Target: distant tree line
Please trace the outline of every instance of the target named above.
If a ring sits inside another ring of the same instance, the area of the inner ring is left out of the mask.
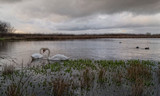
[[[14,26],[13,28],[10,24],[11,23],[5,22],[0,21],[0,33],[11,33],[15,32]]]

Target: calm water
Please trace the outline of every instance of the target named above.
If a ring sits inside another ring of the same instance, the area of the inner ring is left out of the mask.
[[[43,47],[46,47],[50,49],[51,51],[51,55],[59,54],[63,54],[70,57],[72,59],[81,59],[79,58],[86,59],[108,59],[106,60],[114,59],[112,60],[119,59],[117,60],[123,59],[128,60],[126,59],[131,59],[156,60],[160,61],[160,39],[90,39],[88,40],[78,40],[58,41],[24,41],[0,42],[0,56],[9,56],[17,59],[18,62],[28,62],[31,58],[31,54],[39,52],[39,49]],[[145,50],[144,48],[146,47],[150,47],[150,50]],[[140,47],[140,49],[136,49],[136,45]],[[123,43],[118,43],[121,42]]]

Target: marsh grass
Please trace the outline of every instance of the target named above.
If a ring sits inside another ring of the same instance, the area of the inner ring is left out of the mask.
[[[158,79],[159,84],[160,82],[160,64],[158,67],[157,73]]]
[[[151,69],[148,67],[144,65],[138,63],[136,64],[130,64],[130,65],[127,69],[127,78],[132,81],[134,82],[138,79],[150,80],[152,78]]]
[[[34,95],[34,90],[33,88],[31,92],[29,89],[31,82],[31,75],[27,76],[26,76],[24,72],[20,72],[18,76],[20,77],[18,78],[13,75],[13,74],[10,76],[9,77],[10,80],[9,81],[10,83],[8,85],[6,90],[5,91],[6,96],[17,96],[32,95],[30,96]]]
[[[9,65],[5,64],[2,69],[2,71],[3,83],[0,83],[6,87],[2,88],[4,90],[2,91],[0,91],[1,92],[1,96],[4,91],[5,95],[6,96],[24,96],[31,95],[29,96],[34,96],[36,95],[32,94],[34,90],[31,91],[30,89],[32,88],[29,86],[31,82],[32,76],[31,78],[32,74],[29,74],[27,71],[27,69],[24,69],[23,64],[22,62],[21,66],[22,65],[20,70],[16,70],[14,65],[13,63],[17,63],[13,60],[15,59],[10,58],[9,60],[8,58],[6,59],[10,61],[11,60],[13,62],[12,65],[11,64]]]
[[[71,92],[69,92],[71,86],[71,82],[68,80],[62,78],[62,77],[58,77],[60,78],[56,78],[55,80],[52,80],[51,85],[52,83],[52,88],[51,92],[52,90],[52,95],[55,96],[66,96],[71,94]]]
[[[80,59],[78,60],[71,60],[59,62],[55,62],[50,64],[45,64],[34,66],[27,68],[22,68],[23,70],[17,70],[12,72],[8,71],[6,71],[6,73],[2,75],[3,79],[0,79],[1,83],[0,86],[2,86],[6,84],[7,82],[7,87],[5,91],[5,96],[25,96],[31,96],[35,94],[36,95],[42,93],[42,95],[40,96],[73,96],[77,95],[86,96],[91,95],[91,93],[106,93],[101,96],[104,96],[113,95],[112,91],[116,94],[122,93],[120,92],[122,90],[128,89],[130,93],[126,93],[126,94],[122,96],[144,96],[147,90],[145,89],[153,86],[150,86],[153,78],[153,74],[152,73],[154,72],[152,68],[154,65],[154,63],[150,61],[130,60],[126,61],[122,60],[94,60],[86,60]],[[120,91],[116,91],[115,92],[116,88]],[[0,93],[2,88],[0,87]],[[38,93],[39,91],[40,89],[40,93]],[[35,79],[33,80],[34,77]],[[103,85],[105,86],[100,86]],[[33,88],[33,93],[32,91]],[[95,94],[98,95],[100,94]],[[118,95],[121,96],[123,95]]]
[[[14,73],[15,69],[14,65],[7,65],[7,64],[3,66],[2,70],[2,74],[5,75],[9,75]]]
[[[113,73],[112,80],[116,85],[120,86],[122,84],[122,80],[123,76],[122,72],[118,72],[120,71]]]
[[[6,39],[4,38],[0,38],[0,41],[4,41]]]
[[[9,96],[22,96],[21,92],[20,94],[20,89],[18,89],[17,84],[13,83],[7,87],[6,95]]]
[[[91,72],[92,71],[87,68],[88,69],[84,70],[81,76],[80,82],[81,84],[81,89],[85,88],[86,90],[90,90],[91,85],[92,86],[94,78],[94,74],[95,73]]]
[[[100,68],[99,72],[98,73],[98,82],[102,84],[107,80],[106,71],[104,68]]]
[[[151,86],[152,84],[152,75],[151,71],[152,71],[149,65],[142,64],[137,62],[138,63],[133,63],[135,64],[131,63],[130,65],[127,69],[127,78],[130,79],[128,80],[132,82],[132,92],[131,96],[143,96],[143,93],[146,86]]]
[[[144,83],[143,79],[137,78],[135,82],[132,86],[132,91],[131,96],[143,96],[144,88]]]

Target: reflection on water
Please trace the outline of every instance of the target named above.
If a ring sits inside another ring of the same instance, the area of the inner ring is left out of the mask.
[[[72,59],[81,59],[79,58],[86,59],[114,59],[112,60],[119,59],[126,59],[124,60],[131,59],[143,59],[148,60],[146,59],[153,60],[160,60],[160,39],[91,39],[89,40],[79,40],[59,41],[24,41],[0,42],[0,56],[9,56],[15,58],[17,58],[18,62],[28,62],[31,58],[30,59],[31,54],[39,52],[39,49],[43,47],[46,47],[50,49],[51,51],[51,56],[55,55],[56,54],[63,54],[70,57]],[[146,47],[150,47],[150,50],[145,50],[144,48]],[[136,46],[138,46],[141,48],[137,49],[136,50]],[[123,43],[118,43],[121,42]]]

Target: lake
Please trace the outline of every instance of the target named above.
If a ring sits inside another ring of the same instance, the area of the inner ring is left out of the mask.
[[[40,49],[40,48],[45,47],[49,48],[51,52],[51,56],[55,55],[56,54],[63,54],[70,57],[72,59],[92,59],[97,60],[101,59],[112,60],[125,60],[134,59],[149,60],[160,61],[160,39],[147,39],[149,38],[141,39],[112,39],[106,38],[108,39],[95,39],[79,40],[75,40],[55,41],[12,41],[0,42],[0,56],[9,56],[16,59],[18,62],[22,62],[26,63],[31,60],[31,55],[34,53],[38,53]],[[145,50],[144,48],[146,47],[150,47],[150,50]],[[137,46],[139,46],[139,49],[136,49]]]

